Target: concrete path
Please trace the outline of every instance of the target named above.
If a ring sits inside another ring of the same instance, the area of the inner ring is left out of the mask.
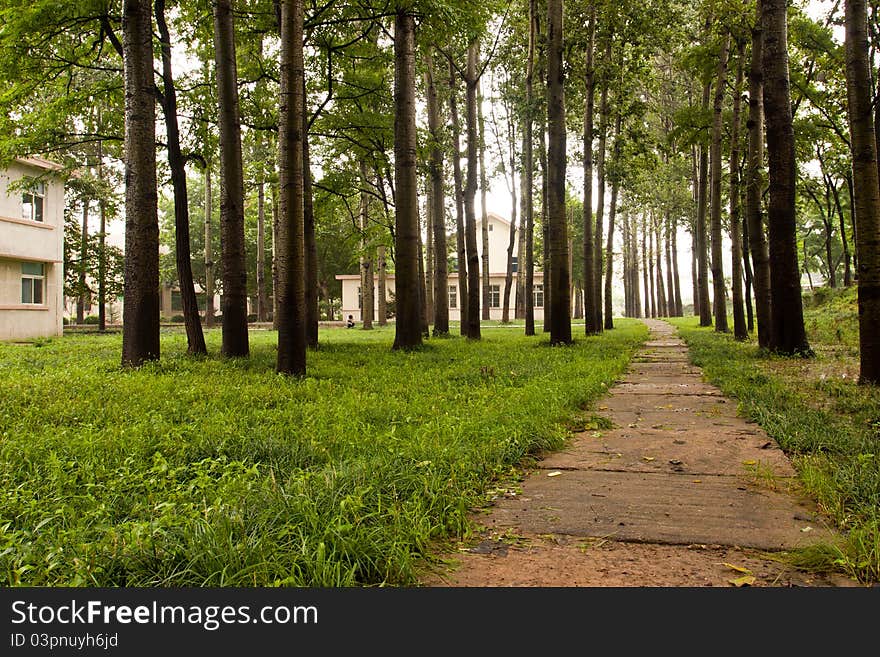
[[[646,319],[652,337],[637,354],[624,377],[597,406],[597,414],[610,419],[613,429],[580,432],[565,450],[548,455],[523,482],[520,494],[501,497],[478,521],[490,536],[543,536],[679,546],[706,545],[774,551],[792,549],[832,538],[812,504],[795,493],[795,474],[787,457],[758,425],[737,417],[736,403],[702,380],[700,369],[689,364],[687,348],[669,323]]]

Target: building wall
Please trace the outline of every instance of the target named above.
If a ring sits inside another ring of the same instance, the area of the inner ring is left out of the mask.
[[[47,173],[48,167],[16,161],[0,173],[0,340],[5,340],[58,335],[62,334],[63,298],[63,225],[64,191],[63,184],[56,176],[46,176],[44,183],[46,187],[43,204],[43,223],[22,218],[21,192],[8,190],[11,182],[26,176],[36,176]],[[22,304],[22,263],[42,263],[45,268],[43,304]]]

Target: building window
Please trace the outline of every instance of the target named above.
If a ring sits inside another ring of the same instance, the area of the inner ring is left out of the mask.
[[[457,286],[448,286],[448,290],[449,306],[451,308],[457,308]]]
[[[363,311],[363,300],[362,287],[358,286],[357,290],[358,298],[358,308],[362,313]]]
[[[29,304],[42,305],[44,301],[45,269],[43,263],[22,263],[22,292],[21,299],[23,304]]]
[[[500,308],[500,285],[489,285],[489,304],[490,308]]]
[[[518,271],[518,256],[512,256],[512,270],[511,268],[512,273],[517,273]]]
[[[543,284],[534,284],[533,287],[533,307],[539,307],[543,308],[544,304],[544,293]]]
[[[488,226],[488,231],[491,232],[493,231],[493,224],[490,223]]]
[[[44,201],[45,187],[41,182],[34,186],[33,190],[22,193],[22,201],[21,210],[23,219],[40,222],[44,222]]]

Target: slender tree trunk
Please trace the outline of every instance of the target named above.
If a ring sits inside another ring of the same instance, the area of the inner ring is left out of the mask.
[[[487,206],[487,198],[488,184],[485,165],[485,124],[482,106],[483,100],[480,83],[477,82],[477,109],[479,138],[478,149],[481,207],[481,229],[482,251],[481,257],[482,275],[482,319],[490,320],[490,285],[489,278],[490,274],[488,213]]]
[[[510,320],[510,314],[509,309],[511,292],[513,285],[513,254],[516,243],[516,236],[518,217],[518,201],[516,189],[516,167],[515,144],[515,133],[512,118],[508,113],[507,119],[508,127],[508,146],[510,175],[511,219],[508,241],[505,282],[503,297],[502,322],[507,324]],[[522,261],[517,259],[517,277],[522,266]],[[505,177],[508,175],[505,170]]]
[[[568,344],[572,342],[571,327],[571,295],[567,221],[565,197],[566,150],[566,135],[564,95],[563,42],[563,0],[548,0],[547,9],[548,32],[547,71],[548,75],[547,92],[547,118],[549,134],[547,180],[547,192],[551,288],[549,293],[551,313],[550,344]]]
[[[475,40],[468,48],[466,77],[465,81],[466,93],[467,169],[465,189],[465,245],[468,273],[468,305],[466,334],[469,339],[480,339],[481,300],[479,291],[481,286],[479,254],[477,246],[475,200],[478,183],[478,169],[477,86],[478,82],[477,69],[478,45]]]
[[[765,118],[766,122],[769,178],[770,183],[768,211],[771,297],[771,348],[783,354],[812,354],[805,332],[798,261],[796,225],[796,164],[788,66],[787,23],[787,0],[763,0],[764,51],[763,56]]]
[[[450,89],[449,105],[452,136],[453,170],[456,216],[457,260],[459,290],[458,301],[460,320],[460,335],[467,335],[469,302],[468,275],[468,268],[466,255],[464,207],[464,196],[461,167],[460,124],[458,112],[457,97],[456,73],[452,62],[449,61],[450,75],[449,81]]]
[[[709,190],[709,163],[706,143],[702,140],[699,147],[699,184],[696,229],[697,259],[698,270],[697,275],[700,317],[700,326],[712,326],[712,310],[709,299],[708,275],[709,271],[707,249],[707,228],[706,224]],[[705,83],[703,90],[702,106],[705,113],[709,111],[710,83]]]
[[[526,107],[524,113],[523,146],[523,165],[525,172],[522,188],[522,193],[525,200],[524,218],[525,228],[525,259],[524,263],[525,275],[523,292],[525,317],[525,336],[535,336],[533,283],[534,269],[534,195],[533,191],[534,169],[533,146],[533,109],[534,95],[533,86],[536,40],[536,0],[529,0],[529,31],[528,54],[526,69]],[[545,298],[544,309],[546,323],[547,291],[546,271],[544,284]]]
[[[103,332],[106,331],[106,204],[103,198],[99,202],[99,225],[98,302],[99,331]],[[98,179],[100,183],[104,183],[103,166],[103,154],[102,141],[98,141],[97,148],[98,165],[97,167]]]
[[[214,0],[214,35],[216,74],[218,93],[218,117],[221,150],[221,237],[223,289],[222,306],[222,354],[227,357],[243,357],[249,354],[247,315],[247,277],[245,260],[243,176],[235,40],[231,0]]]
[[[319,340],[318,277],[318,254],[313,197],[313,183],[312,179],[309,134],[310,124],[307,106],[307,94],[304,86],[302,118],[303,122],[302,137],[303,159],[303,223],[304,259],[304,284],[305,326],[307,346],[313,349],[318,348]]]
[[[387,304],[387,266],[386,245],[379,245],[377,248],[377,262],[376,266],[377,272],[377,288],[378,298],[377,302],[378,308],[378,322],[379,326],[386,326],[388,317]],[[447,310],[447,332],[448,334],[448,308]]]
[[[727,66],[729,56],[730,38],[729,33],[723,40],[717,69],[713,108],[711,152],[711,212],[710,220],[711,242],[711,267],[713,283],[713,302],[715,330],[719,332],[728,332],[726,300],[726,288],[723,269],[722,230],[721,222],[722,152],[721,144],[723,117],[723,101],[725,93]]]
[[[395,74],[394,98],[395,104],[394,139],[395,183],[395,237],[396,291],[397,316],[394,349],[412,349],[422,345],[422,329],[420,317],[418,263],[418,244],[419,222],[416,163],[415,80],[415,18],[407,9],[399,9],[395,15],[394,48]]]
[[[176,90],[172,70],[172,58],[170,36],[165,17],[165,0],[155,0],[155,11],[160,39],[162,66],[163,91],[161,95],[165,120],[167,140],[167,153],[174,195],[175,231],[175,246],[176,264],[189,354],[207,354],[193,278],[191,258],[189,213],[185,161],[181,150],[178,121]]]
[[[674,284],[671,257],[671,219],[668,210],[665,215],[663,224],[664,228],[663,253],[665,258],[666,272],[666,309],[669,316],[678,317],[675,301],[674,290]]]
[[[647,218],[643,217],[642,226],[642,252],[643,274],[644,296],[644,317],[649,319],[652,315],[651,310],[651,294],[650,283],[649,262],[650,258],[648,244]]]
[[[742,231],[741,238],[742,263],[744,274],[744,296],[746,313],[747,331],[751,334],[755,329],[755,323],[752,299],[753,275],[748,247],[749,243],[748,222],[741,218],[740,225]]]
[[[669,317],[668,311],[663,271],[662,267],[663,253],[663,243],[661,237],[660,223],[659,220],[655,226],[656,257],[657,279],[657,290],[658,312],[658,317]]]
[[[434,269],[434,239],[433,222],[434,212],[433,208],[435,203],[430,177],[426,182],[427,194],[426,233],[424,268],[425,272],[425,302],[426,324],[430,325],[433,321],[434,313],[434,280],[435,276]]]
[[[265,285],[265,217],[265,182],[261,179],[257,183],[258,201],[257,249],[256,275],[257,295],[256,294],[257,307],[256,311],[257,321],[261,322],[265,321],[267,308],[266,308]]]
[[[306,371],[307,337],[306,339],[305,282],[304,204],[303,119],[304,65],[302,44],[303,40],[303,0],[281,0],[281,50],[278,158],[279,162],[279,217],[275,247],[278,278],[276,292],[277,306],[278,345],[276,371],[286,375],[303,376]]]
[[[430,336],[429,327],[427,301],[427,281],[424,262],[425,262],[424,245],[422,237],[421,226],[418,232],[418,267],[419,289],[419,307],[420,325],[423,338],[427,338]]]
[[[844,214],[841,204],[839,190],[837,185],[833,184],[833,180],[828,176],[833,193],[835,208],[839,221],[840,232],[843,251],[844,269],[844,286],[849,287],[852,283],[852,272],[850,263],[851,259],[846,229]]]
[[[360,167],[361,180],[360,217],[361,245],[360,267],[361,279],[361,312],[362,328],[370,331],[373,327],[375,303],[372,252],[372,244],[369,238],[369,196],[366,190],[368,183],[368,172],[366,162],[361,160]]]
[[[850,128],[853,159],[853,175],[856,219],[858,227],[856,250],[858,261],[858,294],[860,350],[860,384],[880,384],[880,184],[878,180],[878,160],[877,145],[870,114],[870,65],[866,29],[866,0],[846,0],[845,14],[846,30],[845,49]]]
[[[595,68],[593,63],[595,46],[595,7],[591,5],[588,31],[589,39],[586,50],[585,81],[585,105],[583,143],[583,178],[584,182],[583,201],[583,234],[584,303],[585,335],[600,333],[601,327],[597,322],[598,318],[595,278],[596,273],[593,228],[593,144],[594,122]]]
[[[745,53],[745,41],[737,41],[737,57],[736,80],[733,92],[733,109],[729,160],[730,178],[730,224],[732,271],[732,306],[734,326],[734,337],[738,340],[748,339],[748,334],[743,307],[742,256],[740,190],[739,172],[740,152],[740,139],[739,135],[743,73],[743,60]]]
[[[683,305],[681,293],[681,286],[680,281],[678,260],[677,237],[678,228],[677,221],[673,218],[671,226],[671,251],[673,278],[675,306],[675,317],[683,317]]]
[[[445,199],[440,109],[434,79],[433,61],[431,51],[427,50],[425,56],[425,73],[428,119],[429,130],[431,135],[431,145],[429,165],[432,204],[431,209],[431,224],[434,236],[434,301],[433,334],[437,336],[446,336],[449,332],[449,312],[447,246],[445,224]],[[383,321],[382,312],[379,321]]]
[[[602,84],[602,90],[600,94],[600,114],[597,157],[597,204],[594,237],[594,263],[595,267],[594,276],[596,312],[596,326],[603,327],[602,276],[603,265],[602,248],[605,198],[605,193],[606,165],[605,167],[609,109],[608,96],[608,83],[607,78]],[[611,44],[609,40],[605,55],[605,61],[609,62],[611,55]]]
[[[638,233],[638,224],[634,215],[631,220],[631,229],[632,272],[632,281],[634,316],[639,319],[642,315],[640,287],[639,274],[639,256]]]
[[[88,266],[88,229],[89,207],[90,203],[89,199],[84,196],[82,199],[82,216],[81,229],[80,258],[78,276],[78,289],[76,309],[76,323],[81,326],[84,322],[84,312],[86,293],[86,274]]]
[[[122,366],[135,367],[160,357],[159,322],[159,242],[155,142],[155,105],[151,8],[150,0],[124,0],[122,13],[125,101],[125,131],[124,140],[126,229],[125,236],[124,313],[122,355]]]
[[[753,267],[753,286],[759,347],[770,348],[770,325],[771,303],[769,257],[769,251],[764,228],[764,215],[762,205],[762,195],[764,183],[764,123],[762,62],[763,58],[763,13],[762,0],[758,0],[756,11],[756,24],[752,31],[752,54],[749,72],[749,115],[747,123],[749,139],[746,221],[749,237],[748,241]]]
[[[615,222],[619,185],[619,177],[615,175],[612,182],[606,250],[604,292],[604,328],[608,330],[613,329],[613,317],[612,296],[614,251],[613,253]],[[620,157],[620,138],[621,116],[618,112],[615,123],[613,152],[612,157],[612,165],[616,167]]]
[[[212,225],[213,200],[212,182],[210,162],[206,161],[204,173],[204,183],[205,187],[204,206],[205,260],[205,293],[206,297],[205,316],[205,326],[214,327],[214,265],[212,251],[213,232]]]
[[[653,215],[646,224],[645,229],[648,235],[648,250],[647,254],[648,262],[648,266],[650,305],[650,318],[657,318],[657,304],[655,283],[656,281],[654,267],[655,269],[655,261],[654,256],[655,252],[654,243],[654,232],[652,228],[653,220]]]

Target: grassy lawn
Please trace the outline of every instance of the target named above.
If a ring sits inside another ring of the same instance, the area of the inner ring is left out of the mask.
[[[858,385],[858,337],[855,289],[829,295],[825,290],[805,308],[805,323],[816,358],[782,358],[761,353],[755,342],[739,343],[708,328],[699,328],[696,317],[673,321],[690,347],[693,362],[703,368],[708,379],[739,401],[740,413],[758,422],[792,458],[804,487],[844,532],[846,543],[794,556],[804,566],[841,570],[866,582],[880,582],[880,390]]]
[[[186,357],[184,335],[171,331],[162,334],[162,360],[134,372],[120,369],[120,335],[78,335],[27,344],[0,344],[0,565],[3,585],[174,586],[348,586],[414,583],[414,565],[432,539],[467,533],[467,511],[486,497],[495,481],[511,474],[527,455],[562,445],[571,426],[624,368],[648,331],[638,322],[620,320],[618,329],[565,348],[550,348],[544,336],[525,338],[519,330],[486,327],[479,343],[458,338],[433,339],[418,353],[392,353],[393,326],[373,331],[322,329],[320,350],[309,355],[309,377],[293,381],[274,374],[276,333],[268,331],[251,332],[252,358],[240,362]],[[220,333],[206,334],[211,354],[219,352]]]

